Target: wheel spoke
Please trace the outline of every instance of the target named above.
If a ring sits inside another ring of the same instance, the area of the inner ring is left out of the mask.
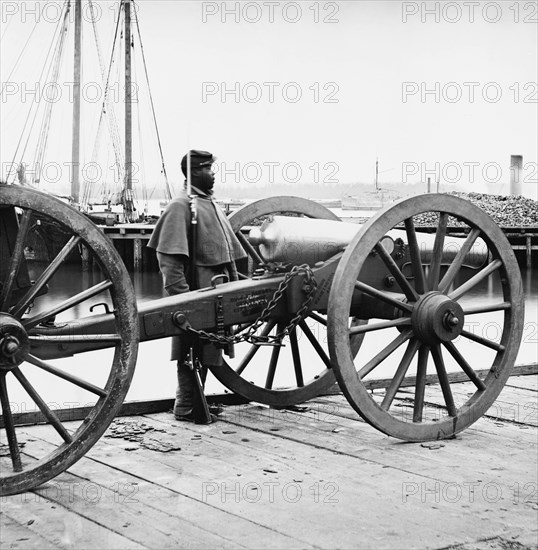
[[[410,339],[413,333],[412,330],[408,330],[408,331],[401,333],[364,366],[358,373],[359,378],[362,379],[372,371],[400,346],[408,340]]]
[[[117,334],[96,334],[62,335],[30,334],[28,337],[30,341],[37,344],[46,343],[56,344],[57,343],[86,343],[109,342],[121,342],[121,335]]]
[[[444,212],[440,212],[438,228],[437,229],[430,264],[430,268],[428,277],[427,286],[429,290],[437,290],[439,280],[441,263],[448,220],[448,214]]]
[[[66,443],[72,442],[72,437],[60,421],[56,415],[47,405],[17,366],[13,371],[14,375],[31,398],[36,404],[50,424],[52,424],[58,433]]]
[[[380,291],[371,286],[360,281],[355,281],[355,287],[362,292],[392,305],[401,310],[409,312],[413,311],[413,306],[410,305],[395,298],[388,293]]]
[[[332,369],[332,365],[329,358],[303,319],[299,324],[305,335],[328,369]]]
[[[46,371],[84,389],[101,397],[105,397],[109,394],[104,390],[78,377],[63,371],[28,353],[25,357],[25,361]]]
[[[236,373],[239,375],[243,372],[250,362],[261,346],[253,344],[243,358],[236,370]],[[264,337],[268,335],[275,326],[276,322],[271,320],[267,322],[266,326],[265,326],[260,334],[260,336]]]
[[[16,473],[22,471],[22,464],[15,429],[13,418],[9,402],[5,372],[0,375],[0,404],[2,405],[4,425],[8,442],[13,469]]]
[[[35,316],[25,319],[22,322],[26,330],[28,330],[45,321],[51,317],[60,313],[94,296],[111,287],[114,284],[109,280],[105,280],[90,288],[85,290],[62,302],[52,309],[48,311],[36,314]]]
[[[419,349],[418,355],[417,372],[415,386],[415,393],[413,415],[413,422],[422,422],[424,403],[426,379],[427,368],[429,352],[429,348],[423,343]]]
[[[362,325],[350,328],[349,331],[350,336],[378,330],[400,326],[410,325],[412,320],[408,317],[404,317],[397,319]]]
[[[238,231],[236,234],[237,237],[244,249],[256,264],[260,264],[264,263],[263,259],[259,255],[258,253],[241,231]]]
[[[461,335],[467,338],[483,345],[497,351],[504,351],[505,347],[502,345],[472,333],[466,330],[462,330]]]
[[[265,389],[272,389],[277,366],[280,353],[281,347],[280,345],[275,345],[272,350],[265,385]],[[279,323],[277,326],[277,333],[280,333],[285,327]]]
[[[293,361],[297,387],[304,387],[304,381],[299,347],[297,339],[296,329],[293,329],[289,335],[291,347]]]
[[[452,283],[460,270],[467,254],[468,254],[476,240],[480,234],[480,230],[474,227],[470,232],[444,276],[440,283],[438,288],[440,292],[445,293]]]
[[[449,415],[453,417],[457,416],[457,413],[452,394],[449,381],[440,346],[437,344],[431,348],[432,355],[433,357],[442,391],[447,409]]]
[[[15,281],[19,272],[20,266],[24,257],[24,247],[29,229],[32,213],[30,210],[25,210],[22,216],[10,262],[9,268],[7,272],[7,278],[4,285],[2,295],[2,299],[0,303],[0,310],[5,311],[7,310]]]
[[[415,228],[412,217],[405,219],[405,225],[410,253],[414,278],[415,280],[415,289],[419,294],[423,294],[426,289],[426,284],[422,264],[420,250],[417,240]]]
[[[496,303],[481,305],[469,306],[463,309],[464,314],[467,315],[483,313],[504,310],[511,309],[511,302],[500,302]]]
[[[474,275],[473,277],[457,288],[452,292],[448,294],[448,297],[453,300],[457,300],[466,293],[498,269],[502,264],[502,260],[496,259],[490,264],[486,267]]]
[[[238,325],[235,325],[234,335],[236,335],[236,336],[240,334],[246,330],[254,324],[251,322],[247,323],[243,323]]]
[[[415,290],[409,283],[398,266],[382,244],[378,242],[375,247],[375,249],[395,279],[406,296],[408,300],[415,301],[418,299],[418,295]]]
[[[67,257],[78,244],[81,240],[81,237],[73,235],[54,259],[24,296],[12,309],[10,313],[15,316],[22,316],[22,315],[28,306],[44,286],[51,278]]]
[[[481,391],[486,389],[486,385],[478,376],[472,368],[467,362],[452,342],[443,342],[444,345],[450,353],[470,379],[475,385]]]
[[[381,408],[387,411],[390,407],[399,388],[409,368],[410,364],[420,345],[419,339],[412,338],[408,343],[407,348],[395,374],[386,392],[386,394],[381,404]]]
[[[320,315],[314,312],[311,312],[307,315],[311,318],[318,322],[324,326],[327,326],[327,320]]]

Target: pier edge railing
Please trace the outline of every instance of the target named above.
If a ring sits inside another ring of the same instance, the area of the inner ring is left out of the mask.
[[[124,402],[118,415],[120,417],[171,412],[174,404],[174,398],[158,399],[139,401],[128,401]],[[248,403],[248,400],[236,394],[226,391],[226,393],[216,394],[210,394],[206,395],[208,404],[221,404],[227,406],[235,406]],[[61,422],[83,420],[88,414],[90,407],[81,406],[53,410]],[[40,411],[27,411],[25,412],[14,412],[12,416],[16,426],[33,425],[48,422]],[[538,363],[515,365],[510,377],[533,375],[538,374]],[[375,379],[368,382],[368,390],[374,390],[383,389],[389,386],[392,379]],[[465,373],[461,372],[448,373],[450,383],[466,382],[469,380]],[[341,394],[342,392],[337,383],[319,396]],[[416,377],[410,376],[403,379],[401,387],[415,387]],[[426,384],[429,385],[438,383],[438,378],[436,374],[426,376]],[[487,374],[488,370],[476,370],[477,375],[482,378]],[[3,419],[0,415],[0,428],[4,428]]]

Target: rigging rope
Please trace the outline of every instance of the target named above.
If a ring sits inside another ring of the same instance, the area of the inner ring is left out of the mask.
[[[20,53],[17,59],[14,64],[12,69],[9,75],[5,81],[4,79],[4,84],[0,93],[0,98],[4,91],[7,84],[11,82],[11,78],[17,67],[23,55],[25,50],[28,45],[33,34],[37,26],[39,20],[37,20]],[[10,19],[10,23],[11,21],[13,19]]]
[[[172,199],[171,189],[167,175],[159,132],[157,122],[153,99],[149,79],[144,51],[141,36],[136,6],[135,5],[133,10],[138,34],[143,63],[150,100],[151,110],[152,108],[153,119],[157,136],[158,143],[161,160],[162,171],[166,185],[167,199]],[[134,6],[134,0],[133,1]]]
[[[118,13],[118,17],[114,36],[113,49],[111,53],[111,57],[105,87],[105,91],[103,107],[105,110],[105,116],[108,122],[110,136],[114,150],[116,167],[117,167],[120,180],[121,180],[121,170],[123,169],[124,161],[123,150],[121,146],[121,141],[119,128],[113,102],[110,99],[109,89],[110,90],[109,82],[112,66],[115,62],[114,54],[121,18],[121,9]]]
[[[116,82],[120,83],[120,91],[124,84],[121,60],[125,60],[125,54],[123,49],[124,43],[124,17],[123,18],[120,23],[120,33],[118,41],[118,57],[119,61],[116,68]],[[125,174],[125,158],[123,155],[121,165],[117,165],[117,177],[114,182],[114,192],[116,196],[116,202],[122,202],[122,191],[124,186]],[[104,182],[103,191],[104,192],[106,188],[106,182]],[[120,10],[123,15],[124,16],[124,11]],[[121,6],[125,3],[122,1]]]
[[[97,159],[99,148],[100,137],[102,133],[102,127],[103,119],[107,119],[111,139],[115,157],[115,163],[120,174],[123,163],[122,151],[121,149],[118,126],[113,103],[110,101],[109,92],[109,85],[112,68],[115,61],[115,52],[120,22],[121,10],[118,11],[108,70],[105,76],[105,67],[101,51],[99,38],[96,23],[96,18],[93,11],[94,9],[92,0],[89,0],[94,34],[101,74],[104,86],[104,91],[103,102],[101,107],[100,118],[97,130],[92,153],[92,162],[97,164]],[[84,182],[83,199],[83,204],[88,204],[94,189],[94,182]],[[106,184],[103,180],[100,193],[104,195],[106,188]],[[108,161],[106,165],[108,168]]]
[[[29,110],[26,118],[13,156],[11,165],[14,165],[18,154],[21,143],[25,135],[27,125],[35,104],[36,107],[35,112],[19,162],[21,164],[27,149],[38,112],[40,103],[36,102],[31,102]],[[46,69],[48,65],[48,60],[55,42],[55,38],[59,28],[61,28],[61,24],[62,18],[60,17],[57,23],[56,28],[53,34],[53,38],[50,43],[48,51],[44,61],[40,76],[38,81],[40,86]],[[65,0],[62,10],[69,9],[70,0]],[[50,65],[46,74],[50,73]],[[16,175],[14,172],[13,181],[15,180]]]
[[[43,162],[48,142],[50,125],[53,108],[55,101],[48,101],[45,110],[45,114],[43,119],[40,133],[36,147],[35,159],[36,167],[43,166]],[[69,25],[68,17],[69,9],[67,9],[64,17],[64,21],[57,45],[53,67],[52,83],[58,84],[58,78],[62,56],[63,56],[65,39]],[[34,174],[34,183],[39,183],[39,179],[37,171]]]
[[[144,148],[142,145],[142,134],[140,108],[140,97],[137,95],[134,102],[137,114],[138,142],[140,163],[138,170],[141,184],[142,198],[145,203],[144,213],[147,213],[148,209],[148,201],[146,181],[145,163],[144,156]],[[137,75],[136,62],[133,65],[133,70],[134,82],[138,82]],[[135,92],[137,94],[141,91],[137,88]],[[136,193],[133,187],[133,192],[136,199]],[[133,51],[134,49],[134,43],[133,45]]]
[[[11,23],[15,17],[14,16],[16,12],[12,12],[11,16],[4,31],[4,32],[0,38],[0,45],[1,43],[5,37],[8,30],[11,24]]]

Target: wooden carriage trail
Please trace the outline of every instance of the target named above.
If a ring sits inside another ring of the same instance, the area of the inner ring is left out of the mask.
[[[176,422],[170,412],[117,418],[93,449],[69,470],[34,491],[1,498],[1,548],[390,548],[513,549],[538,547],[538,466],[537,461],[538,375],[512,376],[498,399],[485,416],[454,439],[424,443],[405,443],[383,435],[361,420],[342,395],[325,395],[300,406],[280,410],[253,403],[226,407],[219,421],[207,427]],[[28,426],[24,454],[40,456],[49,445],[43,426]],[[453,392],[467,392],[467,383],[453,385]],[[405,386],[396,397],[405,408]],[[426,405],[435,410],[435,394]]]

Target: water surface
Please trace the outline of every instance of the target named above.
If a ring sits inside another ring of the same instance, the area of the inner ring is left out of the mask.
[[[140,344],[136,370],[127,400],[147,400],[173,397],[175,389],[175,364],[169,360],[170,350],[170,338]],[[525,322],[522,341],[516,364],[537,362],[538,324],[537,302],[538,294],[538,278],[535,270],[522,268],[522,276],[526,301]],[[25,364],[24,369],[32,383],[40,391],[47,402],[59,407],[78,406],[93,402],[93,396],[85,391],[49,375],[30,365]],[[59,299],[68,297],[100,280],[100,275],[95,272],[81,273],[77,266],[65,266],[52,282],[48,294],[36,300],[35,311],[44,310]],[[50,361],[55,365],[68,370],[95,384],[104,386],[110,368],[112,350],[104,350],[96,352],[79,354],[72,358]],[[494,312],[466,317],[466,329],[489,339],[498,341],[502,328],[503,312]],[[139,303],[164,297],[160,273],[136,273],[131,275]],[[454,342],[474,369],[489,368],[496,352],[461,337]],[[388,331],[369,333],[365,339],[356,359],[356,365],[364,364],[397,335],[396,329],[391,329],[392,333]],[[298,332],[305,380],[310,379],[324,368],[318,355],[303,334]],[[479,303],[499,301],[499,285],[493,276],[464,296],[465,303]],[[262,348],[244,372],[248,379],[263,385],[272,348]],[[295,380],[289,343],[282,349],[274,383],[274,387],[290,385]],[[11,380],[10,388],[10,401],[15,412],[35,409],[34,405],[16,381]],[[57,317],[57,321],[80,318],[89,315],[89,307],[104,300],[97,296]],[[391,377],[405,348],[404,346],[391,357],[391,362],[382,363],[373,374],[375,378]],[[326,351],[326,328],[310,320],[308,325]],[[221,392],[225,389],[210,375],[207,384],[207,392]],[[236,347],[237,358],[229,363],[236,364],[242,358],[248,345],[244,344]],[[452,371],[460,369],[446,353],[447,369]],[[408,374],[414,374],[412,365]]]

